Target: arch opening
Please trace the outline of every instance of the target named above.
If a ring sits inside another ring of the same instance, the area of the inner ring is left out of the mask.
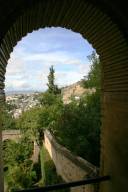
[[[85,49],[84,51],[83,49],[84,54],[88,54],[87,55],[91,53],[92,51],[92,47],[89,52],[86,53]],[[85,62],[83,66],[84,67],[86,67],[86,62],[88,61],[83,61],[82,59],[82,62]],[[36,46],[33,48],[36,49],[36,54],[38,54],[38,52]],[[13,65],[13,64],[15,60],[14,59],[12,63],[11,63],[9,63],[9,64],[11,68],[11,64]],[[83,72],[81,77],[82,77],[86,74],[84,73],[86,72],[82,71]],[[69,40],[72,40],[71,39],[70,34],[69,36],[68,42],[69,44]],[[63,62],[62,61],[58,64],[61,64],[58,66],[63,65]],[[52,46],[50,44],[50,49],[53,53],[52,47],[51,49]],[[72,59],[70,62],[73,63],[75,60],[75,56],[73,61]],[[27,40],[26,43],[24,40],[22,44],[27,44]],[[77,45],[79,48],[78,50],[81,51],[79,50],[80,48],[80,47],[77,41]],[[73,71],[73,68],[74,67],[74,68],[74,70],[76,66],[71,66]],[[28,71],[30,72],[26,71],[28,72],[26,73],[31,73],[31,70]],[[61,49],[59,45],[59,53]],[[69,59],[71,58],[65,59],[68,61],[69,63]],[[76,64],[79,66],[78,60]],[[22,124],[24,124],[23,119],[22,120]],[[15,73],[11,75],[14,76],[15,76],[15,74]],[[64,33],[64,37],[67,35]],[[44,50],[42,51],[46,52],[48,51]],[[69,50],[67,50],[67,51],[69,55]],[[23,52],[22,54],[22,57],[24,56]],[[19,58],[19,60],[23,59],[23,58]],[[39,50],[40,53],[41,49],[41,47]],[[73,54],[75,54],[76,53],[77,55],[77,51]],[[68,79],[69,78],[66,78],[66,82]],[[41,42],[41,37],[39,38],[40,40]],[[14,67],[13,67],[13,69],[17,69]],[[37,39],[36,42],[38,45]],[[86,40],[83,40],[84,44],[85,43],[84,41]],[[36,63],[39,64],[39,61]],[[39,37],[39,33],[37,33],[38,35]],[[44,39],[46,38],[44,35]],[[29,40],[30,42],[30,38],[28,38]],[[52,62],[51,60],[50,58],[50,62],[51,62]],[[32,64],[30,63],[32,62],[28,63],[28,64]],[[27,79],[28,81],[28,77],[27,75]],[[76,77],[75,80],[76,81],[77,81]],[[45,44],[44,40],[43,43]],[[73,45],[74,47],[75,42]],[[70,73],[69,75],[72,76]],[[47,30],[46,33],[48,33]],[[70,45],[71,43],[71,41],[70,41]],[[27,46],[30,47],[30,46],[31,45]],[[30,57],[30,54],[29,56],[27,57]],[[62,56],[60,55],[59,55],[60,57]],[[86,56],[83,57],[86,58]],[[15,72],[17,70],[13,71]],[[63,28],[64,31],[65,33],[65,31]],[[34,44],[35,46],[35,41]],[[65,46],[64,49],[65,51]],[[15,50],[14,53],[16,50],[15,48]],[[60,58],[59,61],[61,60]],[[36,65],[35,62],[34,64]],[[50,65],[49,66],[52,64],[50,63]],[[64,80],[65,82],[65,77]],[[76,137],[77,139],[77,134]],[[69,72],[71,73],[71,71]],[[14,99],[16,99],[15,97]],[[22,97],[21,99],[23,99]],[[58,37],[58,34],[57,35]],[[64,40],[65,42],[65,39]],[[49,48],[49,45],[48,46]],[[23,47],[22,48],[23,50]],[[25,50],[26,52],[26,49]],[[32,53],[31,55],[32,56]],[[56,57],[56,54],[55,55]],[[25,56],[26,58],[26,55]],[[43,55],[42,56],[43,58]],[[63,58],[62,59],[63,61]],[[65,60],[64,61],[65,63]],[[41,89],[42,91],[42,88]],[[10,97],[9,98],[10,100]],[[78,145],[79,147],[79,144]],[[80,150],[80,147],[79,148]],[[96,160],[96,157],[95,158]],[[99,157],[98,158],[99,160]]]

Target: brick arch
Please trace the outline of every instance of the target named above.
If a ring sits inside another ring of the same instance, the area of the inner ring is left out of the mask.
[[[14,47],[19,40],[28,33],[43,27],[58,26],[65,27],[74,31],[81,33],[83,37],[87,39],[97,51],[100,56],[100,59],[102,63],[102,122],[101,145],[101,175],[110,174],[112,179],[110,184],[104,184],[100,187],[105,191],[103,192],[110,191],[115,192],[122,191],[126,191],[126,187],[128,176],[126,169],[128,160],[128,156],[127,152],[128,144],[127,138],[128,132],[126,120],[128,112],[127,106],[128,102],[128,53],[128,46],[123,34],[116,22],[113,22],[109,16],[95,5],[91,4],[90,1],[76,0],[69,1],[65,0],[61,1],[57,0],[46,1],[38,1],[29,7],[23,7],[16,16],[13,11],[9,14],[12,15],[10,25],[7,22],[7,27],[4,34],[2,34],[0,56],[0,89],[3,94],[5,74],[7,62]],[[1,99],[3,98],[1,93]]]

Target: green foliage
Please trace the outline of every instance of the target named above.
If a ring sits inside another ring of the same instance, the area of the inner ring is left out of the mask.
[[[36,138],[37,135],[36,134],[38,129],[40,129],[40,126],[38,122],[39,122],[39,114],[41,109],[39,108],[41,107],[34,107],[36,108],[32,108],[27,111],[23,112],[21,116],[16,120],[16,125],[21,131],[23,133],[29,138],[34,138],[32,139]]]
[[[30,159],[32,155],[33,151],[33,144],[31,140],[26,137],[22,137],[19,141],[19,142],[12,141],[10,140],[4,141],[3,148],[4,146],[4,162],[5,180],[8,191],[12,191],[18,189],[29,188],[33,186],[37,181],[37,174],[35,168],[31,159]]]
[[[90,59],[91,66],[90,71],[83,81],[83,83],[82,83],[85,88],[93,88],[100,89],[101,87],[101,64],[99,58],[95,52],[94,52],[89,56],[88,57],[89,61]]]
[[[3,112],[2,118],[3,126],[3,130],[8,130],[17,129],[16,126],[14,118],[12,116],[7,109],[4,109]]]
[[[47,150],[43,147],[41,151],[42,155],[41,162],[43,164],[42,167],[43,176],[45,173],[45,181],[44,179],[45,185],[52,185],[60,183],[63,183],[64,182],[61,177],[57,175],[56,168],[50,156],[49,155]],[[69,192],[69,190],[67,189],[60,189],[62,190],[58,190],[58,192]]]
[[[46,174],[44,165],[45,163],[46,158],[46,154],[44,146],[42,146],[40,152],[40,157],[41,167],[42,181],[43,185],[45,185],[46,179],[45,173]]]
[[[48,106],[46,105],[41,108],[39,116],[39,123],[42,127],[49,128],[49,129],[52,128],[52,127],[57,119],[60,115],[63,108],[63,104],[61,100],[59,100],[57,101],[56,99],[57,102],[53,104]]]
[[[10,111],[15,109],[16,107],[17,106],[13,103],[7,103],[6,101],[5,106],[7,111],[10,112]]]
[[[28,166],[24,164],[23,163],[21,167],[21,165],[16,165],[12,167],[9,167],[7,174],[6,172],[6,177],[5,177],[7,184],[9,192],[10,191],[17,190],[21,189],[28,188],[32,187],[35,182],[36,178],[36,173],[29,164],[29,166]]]
[[[48,77],[48,83],[47,84],[48,88],[48,92],[57,95],[55,94],[60,94],[60,90],[56,84],[55,86],[55,71],[53,66],[51,66],[49,70],[50,70]]]
[[[54,93],[50,93],[47,91],[45,92],[40,94],[38,98],[42,106],[48,106],[53,105],[57,103],[61,103],[62,102],[61,97],[58,93],[58,95],[52,94]]]
[[[33,150],[33,146],[32,142],[29,138],[25,137],[23,137],[23,139],[22,137],[18,143],[14,141],[10,140],[4,141],[4,146],[3,144],[4,150],[4,162],[6,166],[12,166],[17,164],[17,165],[24,162],[27,159],[31,157]]]
[[[60,114],[63,107],[63,103],[61,98],[60,95],[56,95],[56,96],[47,92],[41,95],[44,95],[40,97],[42,98],[42,104],[40,107],[36,107],[31,109],[27,111],[22,113],[22,114],[17,121],[17,127],[30,138],[34,138],[41,147],[42,143],[43,135],[43,130],[52,128],[53,125]]]
[[[100,133],[100,128],[101,124],[100,117],[100,94],[97,92],[90,95],[85,96],[78,102],[74,101],[71,103],[67,105],[65,105],[63,110],[60,116],[54,125],[53,131],[54,129],[54,134],[57,138],[60,143],[65,146],[77,155],[78,155],[82,157],[96,165],[99,165],[100,149],[100,137],[99,139]]]

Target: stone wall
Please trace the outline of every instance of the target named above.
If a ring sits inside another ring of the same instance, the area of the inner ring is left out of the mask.
[[[2,133],[2,141],[10,139],[11,140],[17,141],[21,138],[21,134],[20,130],[3,130]]]
[[[57,143],[53,136],[52,136],[50,132],[46,131],[44,133],[44,144],[50,155],[56,167],[57,173],[67,182],[79,180],[94,176],[97,174],[98,170],[95,166],[83,159],[79,157],[74,156],[71,152],[64,147]],[[84,186],[72,188],[71,187],[71,192],[94,192],[94,186],[92,185],[88,185]]]

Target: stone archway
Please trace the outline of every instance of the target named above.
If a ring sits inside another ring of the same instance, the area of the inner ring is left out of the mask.
[[[39,1],[41,0],[33,1],[35,0],[22,3],[21,0],[19,4],[14,3],[13,10],[10,10],[9,14],[6,19],[2,20],[8,23],[4,24],[4,28],[1,34],[0,51],[0,81],[1,101],[1,105],[3,102],[4,94],[4,81],[7,62],[14,47],[19,40],[28,33],[32,32],[34,30],[48,26],[59,26],[68,28],[80,33],[88,40],[97,51],[100,56],[100,58],[102,65],[102,122],[101,145],[101,174],[104,175],[109,174],[111,177],[111,182],[101,185],[101,191],[110,192],[127,191],[128,188],[127,183],[128,175],[127,171],[128,153],[127,151],[128,145],[127,137],[128,133],[127,119],[128,109],[128,85],[127,87],[128,79],[128,46],[123,33],[115,21],[112,21],[110,17],[102,10],[88,0],[75,0],[69,1],[65,0],[61,1],[57,0]],[[9,15],[10,17],[10,21],[8,21]]]

